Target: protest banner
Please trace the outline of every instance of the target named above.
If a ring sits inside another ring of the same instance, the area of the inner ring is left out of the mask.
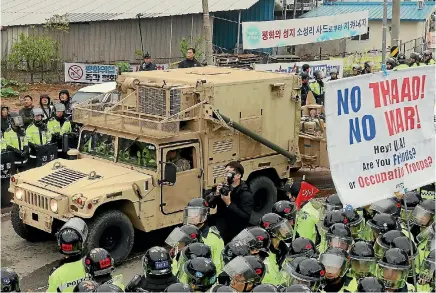
[[[341,78],[343,77],[344,66],[343,60],[320,60],[322,61],[300,62],[281,63],[259,64],[254,64],[254,70],[275,72],[294,73],[300,73],[302,70],[302,65],[306,64],[310,65],[310,73],[309,71],[310,78],[313,78],[313,72],[319,70],[323,71],[326,78],[329,78],[329,73],[332,68],[336,68],[338,71],[338,77]]]
[[[357,208],[387,198],[393,197],[395,192],[402,192],[406,189],[411,190],[433,182],[435,178],[435,134],[433,118],[435,83],[434,74],[435,66],[423,66],[399,71],[390,71],[386,77],[380,72],[326,83],[326,97],[327,145],[331,172],[336,190],[343,204]]]
[[[243,49],[253,49],[279,47],[311,43],[321,42],[351,37],[368,33],[368,10],[338,15],[309,18],[296,19],[255,22],[243,22],[242,27]]]

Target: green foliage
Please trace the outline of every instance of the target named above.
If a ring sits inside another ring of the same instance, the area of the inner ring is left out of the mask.
[[[185,59],[188,48],[193,48],[196,50],[195,57],[197,60],[203,53],[203,46],[204,38],[201,36],[194,40],[195,41],[191,44],[184,38],[183,37],[180,43],[180,51],[182,54]]]
[[[31,81],[33,84],[33,77],[36,72],[44,72],[44,65],[45,65],[54,60],[58,59],[57,42],[50,37],[45,35],[38,36],[30,35],[27,36],[21,33],[17,42],[13,44],[11,51],[8,57],[8,61],[17,68],[30,73],[31,77]]]
[[[1,86],[2,88],[7,87],[17,87],[21,85],[21,83],[19,81],[6,79],[5,78],[1,78]]]
[[[137,56],[137,59],[143,59],[143,55],[144,55],[142,50],[138,49],[136,50],[135,51],[135,56]]]
[[[130,64],[127,62],[117,62],[115,65],[119,68],[120,74],[124,72],[130,72],[131,68],[130,70]]]
[[[46,28],[53,29],[60,32],[67,33],[69,30],[69,19],[67,14],[62,15],[56,14],[51,17],[47,19],[46,18],[46,22],[43,26]]]
[[[19,92],[16,91],[10,87],[2,87],[0,91],[0,97],[5,98],[13,97],[17,97],[19,96]]]

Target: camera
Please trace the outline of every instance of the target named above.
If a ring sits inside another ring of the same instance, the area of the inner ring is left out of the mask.
[[[226,175],[226,183],[223,184],[220,190],[220,194],[226,196],[231,192],[233,188],[232,186],[235,174],[236,173],[230,172],[229,171]]]

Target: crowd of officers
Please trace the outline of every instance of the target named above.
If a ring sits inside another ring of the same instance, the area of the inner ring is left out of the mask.
[[[87,237],[88,229],[84,221],[78,218],[71,218],[56,235],[60,252],[66,256],[50,274],[48,292],[435,292],[435,207],[434,184],[421,188],[428,192],[412,191],[402,196],[382,200],[363,208],[354,210],[343,206],[338,196],[334,194],[321,201],[313,200],[304,202],[298,210],[294,204],[302,183],[296,182],[284,187],[289,199],[276,202],[271,212],[262,217],[258,226],[245,228],[228,243],[224,243],[217,229],[207,224],[211,205],[202,198],[192,199],[184,210],[184,225],[173,230],[165,240],[165,246],[156,246],[148,249],[142,259],[143,273],[136,276],[124,287],[123,276],[114,274],[114,261],[109,252],[99,247],[86,252],[84,247]],[[2,268],[2,291],[20,291],[18,275],[10,269]]]
[[[49,96],[44,94],[40,96],[39,107],[33,107],[33,98],[27,94],[23,99],[23,108],[16,112],[10,112],[7,106],[1,106],[1,153],[9,152],[13,154],[15,167],[20,171],[35,167],[38,151],[45,146],[52,144],[57,145],[58,153],[58,157],[65,157],[66,153],[62,146],[64,141],[63,136],[72,134],[72,126],[71,122],[72,114],[71,99],[68,90],[62,90],[59,94],[59,103],[53,104]]]
[[[323,71],[319,70],[313,72],[314,81],[309,82],[310,77],[309,73],[311,68],[308,64],[304,64],[300,75],[302,79],[301,98],[302,106],[306,105],[307,96],[311,91],[318,105],[324,105],[324,83],[323,79],[325,78]],[[425,50],[422,55],[416,52],[412,52],[407,61],[406,55],[402,53],[398,54],[397,58],[388,58],[386,61],[386,70],[393,70],[395,71],[409,68],[435,64],[431,50]],[[356,76],[373,73],[374,63],[367,60],[362,67],[359,63],[352,66],[352,76]],[[338,80],[338,71],[335,67],[330,70],[330,77],[328,81]]]

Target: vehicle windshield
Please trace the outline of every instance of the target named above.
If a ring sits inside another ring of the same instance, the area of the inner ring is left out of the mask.
[[[89,154],[98,157],[113,161],[114,160],[115,144],[115,137],[110,135],[105,134],[87,130],[83,130],[81,133],[79,151],[85,154]]]
[[[83,92],[77,91],[72,97],[72,102],[75,103],[80,103],[84,101],[88,100],[99,95],[101,95],[104,93],[94,92]]]
[[[126,163],[132,165],[153,170],[157,170],[156,157],[156,147],[152,144],[134,140],[123,138],[119,138],[118,157],[118,161],[122,163]]]

